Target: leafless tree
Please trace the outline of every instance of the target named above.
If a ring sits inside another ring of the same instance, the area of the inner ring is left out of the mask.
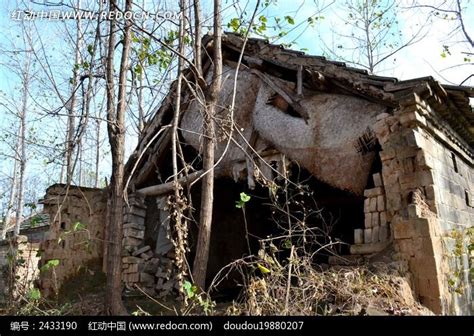
[[[4,239],[9,228],[8,222],[12,219],[13,209],[15,214],[14,224],[14,236],[18,235],[20,231],[20,225],[23,219],[26,171],[27,161],[27,120],[29,105],[30,92],[32,84],[33,70],[31,49],[33,45],[30,26],[24,23],[21,27],[22,49],[19,49],[14,46],[15,51],[10,51],[11,60],[9,70],[16,75],[19,81],[21,95],[19,104],[15,101],[11,100],[3,105],[18,121],[18,131],[16,135],[15,145],[13,149],[13,171],[12,182],[8,206],[1,235],[2,239]]]
[[[472,35],[472,30],[471,21],[466,20],[466,12],[468,8],[470,1],[454,0],[445,0],[432,2],[428,2],[419,0],[415,0],[408,8],[412,10],[428,11],[428,19],[443,20],[451,24],[451,28],[445,36],[440,36],[440,38],[445,40],[443,46],[442,57],[447,57],[448,54],[451,54],[451,48],[455,45],[461,46],[463,57],[463,62],[442,70],[447,70],[463,66],[464,67],[468,66],[471,67],[474,63],[471,58],[474,56],[474,41]],[[463,85],[474,77],[472,70],[464,79],[455,84]],[[443,79],[448,80],[439,74]]]
[[[372,75],[380,65],[390,59],[396,54],[402,50],[418,42],[425,36],[426,32],[425,27],[421,26],[410,36],[405,36],[399,27],[399,23],[397,13],[400,9],[398,0],[383,1],[377,0],[349,0],[344,3],[344,12],[347,17],[340,17],[339,20],[345,22],[349,29],[339,28],[333,32],[335,40],[331,46],[324,42],[327,39],[321,36],[320,39],[324,46],[324,50],[329,56],[367,69]],[[338,21],[338,26],[342,23]]]
[[[200,213],[200,224],[196,250],[196,254],[193,266],[193,277],[195,282],[201,289],[205,289],[205,284],[207,269],[207,263],[209,254],[212,219],[214,183],[214,168],[215,146],[216,138],[215,134],[214,117],[216,113],[218,100],[221,88],[222,66],[222,50],[221,41],[222,37],[221,16],[221,4],[220,0],[214,0],[214,36],[213,72],[212,81],[206,96],[206,107],[204,113],[203,163],[203,168],[205,174],[202,180],[201,202]]]
[[[129,65],[130,35],[132,24],[131,20],[125,20],[125,25],[123,31],[123,37],[120,66],[118,74],[118,97],[115,96],[114,59],[118,24],[115,15],[110,21],[108,37],[108,49],[106,63],[107,123],[107,127],[112,159],[112,171],[109,189],[109,201],[107,215],[107,245],[107,276],[105,308],[106,314],[119,315],[126,313],[122,300],[121,261],[123,226],[123,207],[124,169],[125,129],[125,113],[127,105],[126,90],[127,73]],[[109,11],[116,13],[119,9],[115,0],[109,0]],[[126,0],[124,11],[129,13],[132,8],[132,0]]]

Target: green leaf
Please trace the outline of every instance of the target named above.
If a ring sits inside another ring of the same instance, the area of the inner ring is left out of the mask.
[[[282,247],[286,249],[291,249],[292,245],[291,241],[292,240],[288,239],[286,240],[282,243]]]
[[[228,24],[227,26],[233,30],[233,32],[237,32],[239,29],[241,25],[241,24],[240,20],[237,18],[232,18]]]
[[[48,261],[47,264],[51,266],[49,267],[55,267],[59,265],[59,259],[52,259]]]
[[[157,56],[153,54],[149,54],[147,57],[147,58],[149,65],[154,65],[158,63],[158,58]]]
[[[252,198],[244,192],[241,192],[240,195],[240,199],[234,203],[237,203],[235,204],[236,208],[243,208],[247,202]]]
[[[73,231],[77,231],[85,229],[85,224],[84,224],[80,222],[76,222],[73,226]]]
[[[257,266],[262,273],[265,274],[271,273],[271,271],[267,268],[264,266],[260,264],[257,264]]]
[[[290,16],[286,16],[284,17],[289,24],[293,25],[295,24],[294,19]]]
[[[189,35],[185,35],[183,38],[183,41],[185,45],[191,45],[192,40],[191,39]]]
[[[245,203],[249,201],[252,198],[244,192],[241,192],[240,195],[240,200]]]
[[[94,50],[93,45],[89,44],[87,47],[87,50],[90,55],[93,55],[93,48]]]
[[[38,300],[41,298],[41,294],[39,289],[35,288],[31,288],[28,294],[29,299],[37,301]]]
[[[140,65],[136,65],[134,69],[134,71],[137,75],[141,75],[142,73],[142,67]]]
[[[440,55],[442,58],[446,58],[448,55],[451,56],[451,52],[450,51],[449,46],[445,45],[443,45],[443,49]]]
[[[193,298],[197,292],[198,288],[190,282],[188,281],[184,281],[183,285],[183,289],[184,289],[186,294],[188,298]]]
[[[40,271],[46,271],[50,269],[51,268],[57,267],[59,264],[59,259],[51,259],[44,265],[40,268]]]

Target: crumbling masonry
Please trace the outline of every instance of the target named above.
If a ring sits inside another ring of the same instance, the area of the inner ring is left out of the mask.
[[[422,304],[438,314],[472,314],[474,301],[473,280],[474,252],[472,248],[474,213],[474,115],[469,99],[474,97],[474,88],[442,85],[430,77],[401,81],[395,78],[375,76],[344,64],[286,49],[259,39],[249,39],[240,65],[235,108],[232,119],[235,123],[234,141],[228,146],[224,135],[216,145],[216,158],[226,151],[216,170],[216,178],[214,218],[218,225],[214,225],[208,278],[227,262],[246,253],[242,225],[233,205],[239,190],[257,190],[260,181],[274,181],[277,174],[286,173],[293,163],[317,180],[321,188],[315,191],[319,202],[340,211],[339,238],[351,247],[343,252],[346,262],[370,261],[382,254],[397,263],[411,281],[412,289]],[[161,129],[171,121],[175,99],[176,81],[146,127],[126,167],[126,175],[130,177],[127,204],[124,209],[122,277],[126,291],[140,289],[149,295],[166,296],[178,288],[173,265],[175,255],[171,239],[173,227],[167,199],[174,187],[169,183],[171,128]],[[64,261],[56,271],[61,281],[86,260],[102,257],[105,216],[105,195],[102,191],[74,188],[67,202],[57,186],[48,191],[44,206],[52,219],[51,228],[42,245],[46,253],[40,264],[55,257]],[[183,154],[189,163],[187,177],[179,176],[184,187],[202,174],[199,157],[203,121],[201,108],[187,88],[183,88],[179,137],[183,145]],[[230,106],[237,63],[244,42],[241,36],[226,33],[223,37],[224,74],[218,118],[224,124],[230,120]],[[83,233],[71,233],[71,226],[78,221],[88,223],[88,228],[97,240],[90,256],[78,251],[77,243],[84,240]],[[262,236],[272,223],[261,224],[267,219],[263,208],[247,213],[250,229]],[[203,67],[206,80],[211,81],[212,38],[207,35],[204,39]],[[53,291],[51,278],[45,277],[40,281],[45,290]],[[69,232],[64,246],[57,247],[57,240],[64,231]],[[192,196],[195,203],[199,201],[199,184],[195,184]],[[193,80],[192,71],[186,71],[186,79]],[[330,257],[327,263],[334,263],[337,258]],[[193,254],[192,238],[190,248]]]

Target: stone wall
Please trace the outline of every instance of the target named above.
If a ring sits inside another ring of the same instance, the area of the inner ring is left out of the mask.
[[[58,184],[49,187],[43,200],[44,210],[51,217],[50,229],[45,236],[45,240],[41,243],[42,253],[41,265],[46,265],[51,260],[58,260],[59,264],[41,273],[40,286],[45,295],[49,295],[57,291],[65,280],[74,274],[87,263],[93,260],[101,261],[103,254],[103,247],[105,223],[106,219],[107,195],[105,190],[72,186],[68,188],[64,185]]]
[[[462,148],[455,132],[436,122],[437,114],[427,103],[419,99],[411,105],[400,108],[392,115],[386,114],[380,115],[374,128],[381,146],[382,173],[385,189],[387,215],[391,218],[391,229],[398,260],[407,262],[412,276],[412,285],[421,302],[437,314],[466,314],[472,312],[470,305],[472,284],[468,280],[468,260],[465,247],[454,244],[453,237],[464,236],[466,229],[472,226],[472,209],[467,204],[465,197],[472,194],[472,156],[467,147]],[[459,251],[453,251],[457,245]]]

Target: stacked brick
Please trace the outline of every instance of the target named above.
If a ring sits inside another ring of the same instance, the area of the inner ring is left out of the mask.
[[[139,286],[141,290],[150,295],[154,295],[155,279],[154,275],[158,269],[159,259],[154,257],[154,254],[149,245],[147,245],[142,247],[134,249],[131,255],[122,257],[122,266],[123,270],[122,277],[125,284],[129,289],[134,289],[135,285]]]
[[[131,289],[140,284],[142,279],[146,279],[146,276],[141,276],[140,271],[143,269],[145,261],[152,257],[152,253],[149,246],[144,246],[145,226],[146,206],[143,198],[136,195],[131,195],[128,200],[128,204],[124,208],[123,242],[122,275],[122,279],[125,285]],[[147,252],[151,252],[150,258]]]
[[[145,232],[145,228],[146,206],[142,197],[137,196],[133,196],[129,197],[128,201],[129,205],[124,208],[123,242],[123,246],[126,251],[130,253],[134,250],[140,247],[143,243]]]
[[[133,290],[138,287],[143,291],[149,295],[163,297],[168,295],[178,285],[173,270],[174,253],[173,249],[164,254],[160,253],[155,253],[152,248],[144,243],[145,231],[145,226],[146,206],[143,198],[133,194],[129,199],[129,206],[125,208],[124,213],[122,271],[122,280],[127,288]]]
[[[125,285],[129,289],[136,289],[137,285],[143,291],[149,295],[153,296],[164,297],[170,294],[175,289],[177,289],[177,283],[173,269],[173,252],[170,252],[165,255],[156,256],[148,245],[139,248],[135,248],[131,255],[122,256],[122,279]]]
[[[383,169],[383,175],[384,185],[387,189],[386,200],[387,213],[392,214],[391,225],[395,249],[398,253],[393,257],[407,262],[413,278],[414,288],[422,303],[436,313],[441,313],[445,304],[440,298],[449,296],[444,291],[442,272],[448,274],[448,270],[444,270],[443,250],[438,230],[439,215],[435,198],[436,191],[434,178],[435,172],[432,159],[440,154],[430,149],[434,141],[427,131],[427,120],[430,116],[429,106],[415,94],[413,101],[406,106],[402,106],[392,115],[380,115],[374,129],[380,144],[383,149],[380,153]]]
[[[364,212],[365,214],[364,229],[356,229],[354,233],[354,240],[355,244],[371,244],[381,242],[385,242],[388,240],[390,231],[388,225],[385,192],[382,181],[381,173],[377,173],[373,175],[373,179],[375,187],[371,189],[366,189],[364,195],[366,198],[364,202]]]
[[[364,195],[366,198],[364,202],[364,211],[365,217],[364,224],[364,228],[354,230],[354,244],[358,245],[365,244],[372,244],[389,241],[388,240],[390,236],[390,231],[386,204],[385,191],[383,184],[381,173],[377,173],[372,176],[374,183],[374,188],[365,190]]]

